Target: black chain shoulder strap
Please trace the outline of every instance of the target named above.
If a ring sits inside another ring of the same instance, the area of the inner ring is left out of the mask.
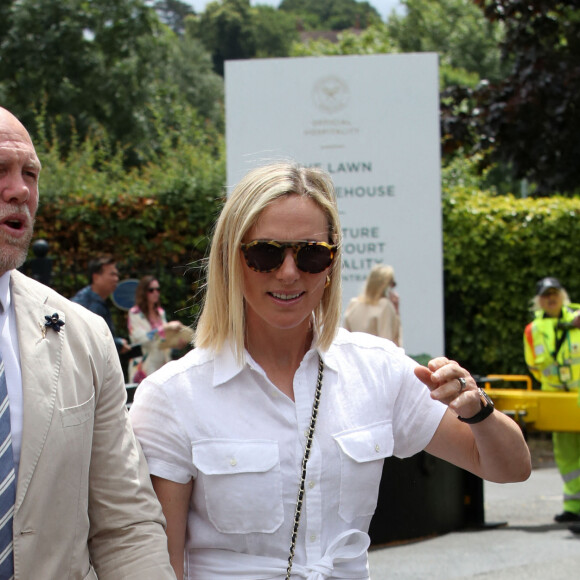
[[[320,399],[323,375],[323,361],[319,355],[319,361],[317,383],[308,433],[301,468],[300,482],[292,532],[290,550],[286,575],[286,580],[289,580],[292,568],[301,513],[304,495],[306,475],[306,466],[310,453],[314,434]]]

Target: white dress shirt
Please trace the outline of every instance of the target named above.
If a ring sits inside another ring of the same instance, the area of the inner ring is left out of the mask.
[[[7,272],[0,277],[0,350],[5,368],[5,375],[10,405],[11,431],[16,477],[18,477],[18,472],[22,435],[23,412],[22,381],[18,340],[14,309],[12,302],[10,288],[10,272]]]
[[[186,542],[186,577],[213,580],[232,578],[253,580],[285,578],[305,441],[310,421],[318,367],[318,352],[312,348],[305,356],[294,378],[295,403],[277,389],[247,352],[245,365],[239,367],[229,347],[216,355],[204,349],[196,349],[148,377],[137,390],[131,413],[134,429],[142,445],[152,474],[182,484],[194,478]],[[341,328],[329,351],[320,353],[325,364],[321,398],[312,450],[308,461],[305,493],[292,576],[314,580],[330,578],[368,579],[368,527],[376,507],[384,457],[408,457],[424,449],[432,437],[447,407],[431,399],[427,389],[413,374],[415,363],[391,342],[362,333],[350,333]]]

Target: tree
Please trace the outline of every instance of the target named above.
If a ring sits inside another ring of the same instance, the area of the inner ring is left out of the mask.
[[[185,21],[187,16],[195,14],[191,6],[180,0],[154,0],[153,5],[154,8],[163,23],[170,27],[176,34],[183,35],[185,31]]]
[[[224,61],[230,59],[240,59],[253,57],[256,51],[255,42],[251,24],[251,9],[249,0],[217,0],[208,4],[205,11],[199,18],[197,29],[198,36],[212,55],[215,71],[223,77],[224,71]]]
[[[162,110],[167,117],[167,125],[175,127],[176,118],[181,116],[170,112],[175,108],[180,109],[184,107],[192,106],[205,118],[211,121],[213,125],[223,130],[224,117],[223,110],[223,79],[213,72],[213,65],[211,57],[201,42],[194,34],[195,29],[192,18],[186,18],[184,34],[176,42],[174,38],[169,40],[167,58],[163,67],[158,71],[155,91],[158,108]]]
[[[503,34],[501,25],[489,23],[478,7],[470,0],[402,0],[406,7],[406,13],[402,15],[391,13],[386,23],[376,22],[358,34],[343,32],[337,44],[326,40],[307,41],[303,46],[296,44],[292,50],[292,55],[339,54],[364,54],[402,52],[435,52],[439,53],[440,73],[440,83],[442,88],[456,85],[476,87],[482,78],[499,79],[506,75],[505,66],[501,61],[501,50],[499,44]],[[291,0],[301,5],[301,0]]]
[[[372,24],[382,21],[379,14],[368,2],[358,2],[354,0],[318,0],[314,2],[307,0],[282,0],[278,10],[290,13],[299,18],[305,28],[310,29],[335,30],[344,30],[348,28],[365,28]]]
[[[19,112],[24,123],[30,125],[36,111],[43,107],[62,138],[69,132],[72,118],[78,132],[83,135],[94,129],[97,121],[111,127],[113,136],[123,142],[130,142],[143,137],[142,104],[147,101],[151,77],[150,56],[156,57],[158,53],[156,39],[159,24],[153,12],[138,0],[93,0],[87,3],[80,0],[66,0],[55,2],[48,0],[23,0],[12,4],[8,31],[1,44],[0,74],[6,91],[7,105]]]
[[[250,0],[217,0],[208,4],[204,13],[200,15],[196,22],[194,34],[198,36],[212,55],[215,71],[223,76],[225,60],[246,59],[260,57],[282,57],[288,55],[292,41],[298,37],[294,17],[267,6],[250,7]]]
[[[0,93],[3,97],[3,104],[15,112],[27,126],[34,127],[34,119],[41,110],[50,121],[55,136],[66,149],[71,143],[103,128],[112,140],[125,150],[127,164],[134,165],[145,161],[139,152],[144,150],[143,143],[155,143],[155,125],[159,119],[158,107],[162,107],[167,122],[171,123],[168,113],[173,107],[198,106],[215,119],[215,100],[221,98],[221,81],[212,79],[211,66],[204,52],[188,39],[182,40],[161,23],[155,12],[139,0],[21,0],[11,4],[6,23],[7,32],[0,41]],[[178,85],[184,77],[197,86],[211,87],[210,97],[214,103],[194,90],[186,91]],[[194,83],[199,77],[204,82]]]
[[[276,9],[270,6],[257,5],[252,10],[253,32],[255,39],[255,57],[261,58],[270,57],[284,57],[289,56],[292,44],[299,38],[296,22],[296,18],[292,15]]]
[[[391,53],[398,52],[398,48],[389,35],[384,24],[374,24],[357,34],[347,30],[338,34],[337,43],[324,38],[294,43],[292,47],[291,56],[316,56],[335,55],[372,54]]]
[[[390,14],[387,23],[388,32],[401,52],[439,52],[441,65],[474,73],[481,79],[498,81],[507,74],[506,65],[502,63],[500,43],[503,37],[503,27],[501,23],[488,21],[472,0],[401,0],[406,9],[404,15]]]
[[[525,178],[535,183],[537,195],[548,195],[558,192],[571,194],[580,192],[580,139],[580,19],[580,0],[475,0],[483,9],[490,21],[503,23],[506,31],[503,47],[504,55],[513,59],[513,67],[509,76],[501,82],[484,86],[468,97],[475,100],[477,132],[481,135],[476,147],[488,152],[487,163],[499,162],[510,166],[516,178]]]
[[[487,21],[480,9],[469,0],[405,0],[406,11],[404,15],[391,14],[386,23],[377,22],[358,34],[343,32],[338,43],[322,40],[310,41],[301,46],[295,44],[292,55],[337,54],[363,54],[401,52],[435,52],[439,53],[441,87],[456,85],[476,87],[481,78],[499,79],[505,74],[502,68],[499,40],[502,36],[502,26]]]

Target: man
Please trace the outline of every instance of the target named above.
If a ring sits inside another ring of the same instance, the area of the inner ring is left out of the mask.
[[[126,339],[116,336],[114,324],[110,310],[105,300],[113,293],[117,286],[119,279],[119,274],[116,265],[115,259],[109,255],[104,255],[90,261],[88,265],[89,277],[92,283],[80,290],[72,299],[72,301],[81,305],[104,318],[114,338],[117,349],[120,354],[125,354],[131,349]]]
[[[578,392],[580,385],[580,305],[571,303],[566,291],[558,279],[546,276],[537,283],[534,304],[535,318],[525,327],[524,338],[524,350],[526,363],[531,373],[541,384],[541,390],[552,392]],[[580,432],[553,432],[552,436],[555,461],[563,480],[564,511],[553,518],[559,523],[580,522]]]
[[[152,489],[146,463],[129,423],[125,407],[126,394],[122,373],[111,335],[103,319],[17,271],[26,256],[38,203],[39,160],[26,129],[10,112],[0,107],[0,389],[6,398],[0,409],[0,510],[0,542],[0,572],[0,578],[61,580],[77,578],[107,580],[126,579],[155,580],[175,578],[169,563],[162,511]],[[6,491],[12,490],[11,506],[5,501]]]

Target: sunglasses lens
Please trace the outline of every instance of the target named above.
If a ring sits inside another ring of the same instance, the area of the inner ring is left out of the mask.
[[[321,272],[331,265],[333,257],[332,250],[324,246],[312,244],[301,247],[297,254],[297,267],[301,270],[308,273],[319,273]]]
[[[274,271],[282,265],[285,257],[286,248],[291,247],[297,250],[295,257],[297,266],[301,271],[313,274],[321,272],[330,266],[333,260],[333,250],[321,244],[304,242],[290,244],[262,241],[264,242],[255,242],[244,247],[244,254],[247,265],[251,268],[256,271],[265,273]]]
[[[245,254],[246,261],[249,267],[260,272],[268,272],[273,270],[280,266],[283,260],[284,254],[284,248],[265,242],[259,242],[246,249]]]

